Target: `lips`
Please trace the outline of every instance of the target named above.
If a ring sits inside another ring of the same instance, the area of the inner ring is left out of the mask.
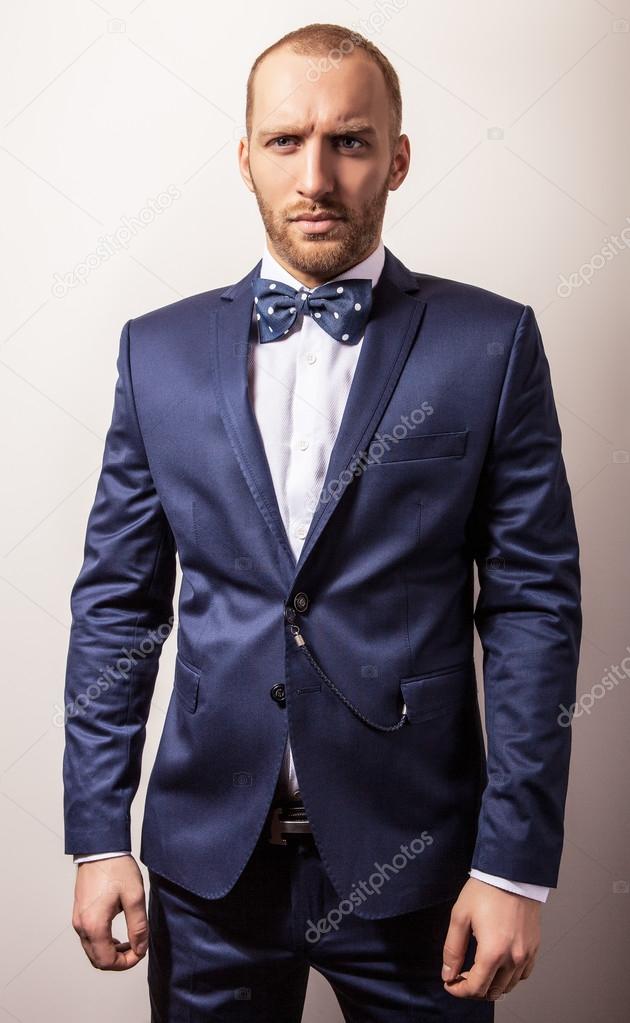
[[[323,212],[325,213],[305,214],[293,220],[304,233],[311,234],[323,234],[330,230],[343,219],[337,215]]]

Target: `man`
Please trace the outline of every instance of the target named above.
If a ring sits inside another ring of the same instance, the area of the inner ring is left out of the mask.
[[[128,970],[148,952],[152,1020],[300,1020],[310,965],[329,978],[346,1020],[493,1019],[494,1001],[531,974],[540,938],[540,907],[559,876],[571,730],[559,724],[560,707],[574,701],[581,626],[578,547],[547,360],[532,307],[470,285],[409,271],[380,240],[387,193],[403,184],[411,160],[395,70],[375,46],[341,26],[311,25],[285,36],[257,58],[248,81],[247,134],[239,146],[240,172],[257,200],[267,239],[261,261],[237,282],[130,319],[122,330],[113,415],[72,605],[73,619],[66,680],[65,848],[78,862],[73,924],[92,963],[100,969]],[[151,878],[147,921],[142,877],[130,850],[130,806],[138,785],[145,730],[162,644],[172,625],[176,551],[182,571],[174,686],[146,797],[140,856]],[[483,642],[487,757],[484,749],[473,658],[473,625]],[[124,911],[129,942],[112,939],[111,920]],[[473,607],[473,565],[481,588]]]

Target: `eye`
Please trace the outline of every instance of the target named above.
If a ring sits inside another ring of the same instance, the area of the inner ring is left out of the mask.
[[[290,136],[281,136],[271,140],[271,146],[279,142],[288,141],[291,145],[294,141],[294,137]],[[285,148],[287,147],[281,144],[278,148]]]
[[[358,139],[350,135],[338,136],[338,142],[345,142],[356,143],[356,146],[354,145],[351,147],[343,145],[339,148],[346,149],[352,151],[357,148],[360,148],[364,146],[362,140]]]

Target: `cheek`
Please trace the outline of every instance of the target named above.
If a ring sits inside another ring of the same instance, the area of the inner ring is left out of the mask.
[[[366,207],[372,206],[380,200],[385,201],[388,190],[386,180],[388,167],[365,161],[347,159],[339,172],[338,179],[341,198],[348,209],[353,210],[356,216],[362,216]]]
[[[250,152],[250,171],[258,192],[265,204],[275,208],[291,193],[292,186],[297,179],[298,169],[294,162],[286,156],[274,156],[273,151],[263,151]]]
[[[352,192],[355,197],[359,197],[364,200],[374,195],[382,181],[382,177],[373,163],[363,159],[345,158],[337,163],[337,176],[340,182],[352,183]]]

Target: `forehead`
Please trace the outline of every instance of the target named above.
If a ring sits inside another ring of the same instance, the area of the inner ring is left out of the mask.
[[[280,125],[283,121],[312,127],[333,128],[336,123],[367,118],[377,125],[387,114],[387,92],[384,77],[377,64],[360,52],[355,51],[334,61],[329,60],[326,55],[298,55],[284,47],[268,55],[260,64],[255,75],[253,109],[253,129],[264,131],[271,123]]]

